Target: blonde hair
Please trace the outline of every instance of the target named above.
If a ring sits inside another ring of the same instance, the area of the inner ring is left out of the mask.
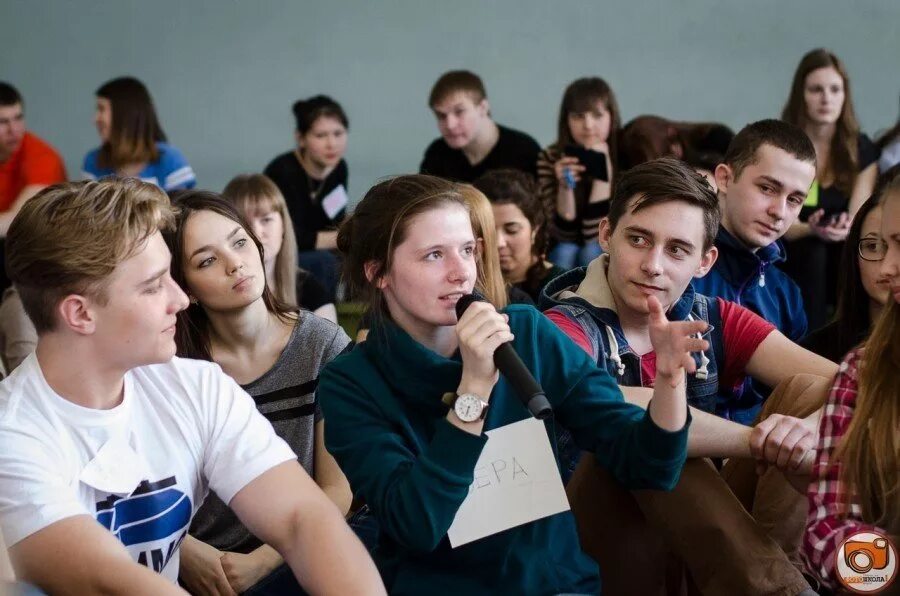
[[[64,183],[46,188],[25,203],[11,224],[6,239],[6,266],[11,281],[16,284],[24,307],[39,334],[54,330],[56,323],[55,310],[61,299],[70,294],[89,295],[103,305],[108,299],[106,292],[109,277],[119,264],[138,252],[150,236],[162,229],[171,229],[174,224],[174,214],[167,195],[155,185],[130,178]]]
[[[283,233],[281,248],[275,259],[274,279],[270,280],[273,294],[280,302],[291,305],[298,305],[298,300],[296,284],[298,271],[296,238],[285,199],[275,183],[263,174],[237,175],[228,183],[221,195],[233,204],[247,221],[251,220],[256,213],[276,212],[282,217]]]
[[[466,184],[460,186],[460,194],[468,207],[474,235],[477,240],[481,240],[481,254],[479,259],[480,265],[478,269],[478,284],[482,289],[486,298],[498,309],[505,307],[508,303],[508,290],[500,268],[498,244],[492,205],[485,195],[473,186]]]

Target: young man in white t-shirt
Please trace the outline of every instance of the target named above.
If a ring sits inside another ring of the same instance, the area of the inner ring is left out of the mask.
[[[18,577],[52,593],[183,594],[177,585],[179,546],[209,489],[214,489],[256,536],[277,549],[306,590],[313,593],[384,594],[376,568],[337,510],[302,469],[295,456],[256,409],[252,399],[215,364],[174,358],[176,315],[189,301],[169,275],[170,254],[158,230],[173,225],[173,214],[167,196],[155,186],[134,180],[64,184],[44,190],[25,205],[11,226],[7,241],[7,267],[40,337],[36,349],[0,387],[0,522]],[[230,586],[209,585],[210,592],[231,594]]]

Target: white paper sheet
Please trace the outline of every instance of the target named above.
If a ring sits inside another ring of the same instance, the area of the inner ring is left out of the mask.
[[[450,543],[454,548],[517,526],[568,510],[569,505],[544,424],[536,419],[528,419],[486,432],[489,438],[476,465],[473,483],[448,532]]]
[[[322,207],[328,217],[332,219],[343,209],[347,206],[349,199],[346,190],[343,185],[339,185],[321,200]]]

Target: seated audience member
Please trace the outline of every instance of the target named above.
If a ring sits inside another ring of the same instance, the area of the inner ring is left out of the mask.
[[[491,204],[485,196],[470,185],[459,185],[458,189],[470,212],[474,237],[480,244],[477,255],[479,276],[478,283],[486,299],[500,310],[510,304],[525,304],[534,305],[535,303],[526,292],[505,280],[502,273],[499,244],[500,235],[497,231]],[[356,337],[357,342],[365,341],[377,312],[370,309],[362,317]],[[525,174],[520,175],[527,178]]]
[[[586,265],[600,254],[597,233],[599,221],[608,211],[612,182],[617,172],[617,150],[616,139],[621,125],[618,106],[613,91],[602,78],[593,77],[576,80],[565,89],[559,112],[556,141],[539,154],[537,165],[539,193],[548,214],[552,214],[550,225],[551,245],[549,260],[565,270]],[[577,155],[588,153],[599,163],[583,163]],[[588,170],[588,165],[596,169],[599,164],[605,165],[605,172]]]
[[[715,236],[719,226],[718,199],[702,177],[681,161],[664,157],[624,172],[617,182],[608,217],[600,223],[600,241],[605,253],[586,268],[576,269],[554,280],[545,288],[541,303],[548,317],[591,356],[601,370],[607,371],[623,386],[656,387],[656,358],[647,324],[646,297],[656,296],[672,321],[703,321],[712,325],[705,335],[712,346],[696,357],[697,371],[687,377],[688,404],[700,410],[733,420],[744,408],[734,390],[749,375],[772,387],[798,373],[832,376],[837,366],[793,344],[771,324],[740,305],[694,292],[690,280],[705,275],[716,261]],[[782,550],[751,521],[736,498],[706,461],[690,460],[672,497],[659,498],[639,492],[632,493],[638,509],[625,494],[614,497],[636,513],[637,535],[660,534],[668,547],[685,561],[696,584],[709,593],[798,593],[808,587]],[[808,435],[813,422],[797,420],[813,414],[822,404],[799,402],[780,412],[764,410],[763,415],[787,414],[794,418],[771,416],[754,431],[765,436],[774,423],[785,429],[771,435],[774,452],[781,452],[781,466],[792,473],[800,472],[804,449],[794,450],[802,436]],[[639,557],[624,561],[625,548],[608,553],[610,573],[631,573],[647,562]],[[797,500],[793,490],[782,478],[782,495]],[[584,457],[580,467],[592,467],[592,458]],[[726,454],[707,451],[704,455],[718,458]],[[792,453],[789,465],[785,465],[787,453]],[[794,541],[799,541],[799,520]],[[617,524],[627,517],[621,512]],[[802,519],[802,501],[797,512]]]
[[[368,341],[327,365],[320,378],[319,393],[326,420],[326,445],[348,477],[356,495],[366,501],[383,530],[375,557],[391,594],[524,594],[597,593],[600,587],[597,565],[581,552],[570,511],[544,517],[452,549],[447,534],[472,486],[476,464],[488,439],[484,432],[531,418],[505,376],[499,376],[491,355],[499,345],[510,342],[546,391],[557,420],[571,431],[581,448],[592,450],[625,486],[667,489],[677,481],[677,471],[684,462],[688,420],[683,381],[689,351],[704,348],[707,342],[691,336],[706,327],[702,322],[668,322],[653,297],[649,299],[654,343],[658,351],[659,378],[648,413],[623,401],[616,383],[533,307],[513,304],[500,315],[490,303],[476,301],[457,319],[456,302],[479,285],[478,244],[461,186],[432,176],[403,176],[374,185],[341,228],[337,243],[344,254],[345,272],[354,289],[378,310]],[[551,439],[540,424],[530,439],[544,444]],[[555,464],[546,473],[559,474]]]
[[[256,408],[252,399],[215,364],[175,357],[176,316],[189,302],[170,275],[170,254],[159,231],[172,225],[175,217],[166,194],[153,185],[130,179],[57,185],[44,190],[25,204],[10,228],[7,268],[39,335],[37,349],[0,386],[0,523],[19,577],[50,593],[176,594],[181,544],[196,509],[212,488],[251,532],[283,555],[307,591],[315,593],[385,593],[375,568],[337,509],[297,463],[296,456]]]
[[[805,203],[798,222],[791,227],[785,237],[789,258],[782,267],[800,286],[811,329],[816,329],[824,325],[835,305],[840,254],[855,212],[872,193],[877,177],[878,148],[861,132],[854,111],[847,72],[842,62],[833,54],[822,48],[806,53],[796,69],[788,100],[782,114],[782,119],[803,129],[812,141],[817,155],[816,183]]]
[[[167,138],[160,124],[149,92],[142,82],[132,77],[122,77],[105,82],[96,92],[96,106],[95,123],[102,145],[88,152],[83,161],[82,174],[85,179],[96,180],[107,177],[135,177],[158,186],[167,192],[175,190],[193,188],[196,184],[196,176],[184,155],[175,147],[167,142]]]
[[[26,130],[23,99],[17,90],[8,83],[0,82],[0,263],[3,259],[6,233],[13,218],[29,198],[48,185],[64,181],[66,177],[64,164],[58,153],[47,143],[34,134]],[[9,282],[4,269],[0,266],[0,291],[8,287]]]
[[[807,322],[799,287],[775,264],[785,260],[785,252],[779,239],[797,219],[815,175],[815,150],[803,131],[779,120],[764,120],[746,126],[734,138],[721,164],[715,170],[722,220],[715,241],[718,257],[708,274],[691,282],[696,291],[709,297],[717,297],[742,305],[771,323],[790,340],[797,342],[807,334]],[[753,421],[769,389],[754,388],[748,380],[742,389],[742,412],[735,410],[735,419],[744,423]]]
[[[441,137],[432,142],[426,150],[419,172],[462,182],[472,182],[486,172],[493,169],[509,168],[517,169],[535,176],[539,145],[533,138],[522,132],[496,124],[493,119],[485,88],[480,78],[470,71],[461,70],[444,73],[433,86],[429,98],[429,106],[436,118]]]
[[[633,119],[622,127],[618,139],[619,166],[622,171],[646,162],[663,157],[674,157],[685,161],[698,170],[702,164],[714,161],[716,157],[724,155],[734,135],[733,131],[722,123],[710,123],[679,122],[652,115],[643,115]]]
[[[850,351],[864,341],[890,298],[889,278],[882,273],[881,262],[885,254],[886,244],[881,235],[882,217],[881,197],[885,187],[900,175],[900,166],[896,166],[885,174],[872,197],[861,206],[856,215],[850,229],[842,258],[836,315],[830,323],[807,336],[802,343],[804,347],[838,363]]]
[[[331,456],[324,450],[323,422],[314,391],[322,368],[348,346],[350,340],[338,325],[282,302],[267,286],[263,244],[231,203],[211,192],[191,191],[180,194],[173,205],[179,209],[175,230],[165,236],[172,255],[172,276],[190,298],[192,305],[179,313],[176,340],[178,356],[214,361],[255,399],[257,408],[297,455],[302,467],[346,516],[351,500],[350,487]],[[182,544],[181,580],[191,591],[202,591],[209,578],[230,584],[236,593],[244,592],[284,563],[280,555],[250,532],[214,491],[210,493],[192,521],[191,532]],[[295,581],[292,593],[299,591]]]
[[[251,227],[253,231],[263,244],[267,284],[275,297],[285,304],[298,306],[328,320],[337,323],[337,314],[335,304],[329,301],[325,288],[308,272],[298,267],[296,240],[285,200],[278,188],[269,178],[262,174],[239,175],[230,181],[223,191],[222,196],[231,201]]]
[[[537,194],[535,184],[531,177],[521,172],[506,169],[489,172],[475,181],[474,186],[486,196],[492,206],[500,268],[506,281],[527,294],[536,305],[543,287],[552,279],[567,271],[545,260],[548,241],[548,227],[545,209]]]
[[[46,186],[64,181],[66,174],[63,161],[55,149],[34,134],[26,130],[23,98],[13,86],[5,82],[0,82],[0,237],[5,236],[12,220],[25,201]]]
[[[0,308],[0,351],[7,374],[16,368],[27,356],[33,352],[37,344],[37,333],[33,324],[25,311],[21,298],[14,286],[5,290]]]
[[[263,171],[278,187],[285,199],[299,250],[299,264],[325,285],[329,300],[333,303],[338,280],[339,262],[332,251],[336,248],[337,227],[344,219],[349,198],[347,192],[349,171],[344,157],[347,146],[349,121],[342,107],[330,97],[320,95],[296,101],[292,108],[296,123],[295,135],[296,147],[272,160]]]
[[[528,304],[534,306],[535,302],[529,294],[504,278],[499,246],[501,236],[495,221],[493,208],[486,196],[475,187],[468,185],[460,185],[460,192],[468,207],[472,222],[473,233],[480,244],[479,253],[479,285],[484,288],[484,297],[498,308],[503,308],[508,304]],[[527,175],[519,173],[527,179]]]
[[[879,172],[883,173],[900,163],[900,119],[899,117],[897,123],[890,129],[881,135],[877,143],[879,149],[881,153],[878,163]]]
[[[882,223],[880,233],[887,246],[880,264],[880,274],[889,279],[890,297],[863,348],[853,350],[844,359],[829,396],[819,428],[818,454],[808,488],[809,512],[803,546],[803,557],[808,570],[829,589],[838,590],[843,588],[835,568],[836,552],[843,541],[858,532],[875,532],[891,540],[895,550],[900,546],[900,452],[896,449],[900,412],[897,407],[900,385],[897,368],[900,357],[900,179],[895,178],[885,190],[882,199]],[[889,594],[900,593],[900,581],[895,577]]]

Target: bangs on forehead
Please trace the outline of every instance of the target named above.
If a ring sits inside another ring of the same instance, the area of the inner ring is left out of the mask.
[[[606,97],[598,93],[591,93],[582,95],[580,93],[571,99],[568,111],[572,113],[584,113],[594,111],[599,103],[602,105],[604,110],[609,110],[608,101]]]
[[[275,198],[267,195],[258,194],[256,195],[246,195],[242,196],[236,200],[236,206],[248,219],[265,215],[274,212],[278,212],[277,202]]]

